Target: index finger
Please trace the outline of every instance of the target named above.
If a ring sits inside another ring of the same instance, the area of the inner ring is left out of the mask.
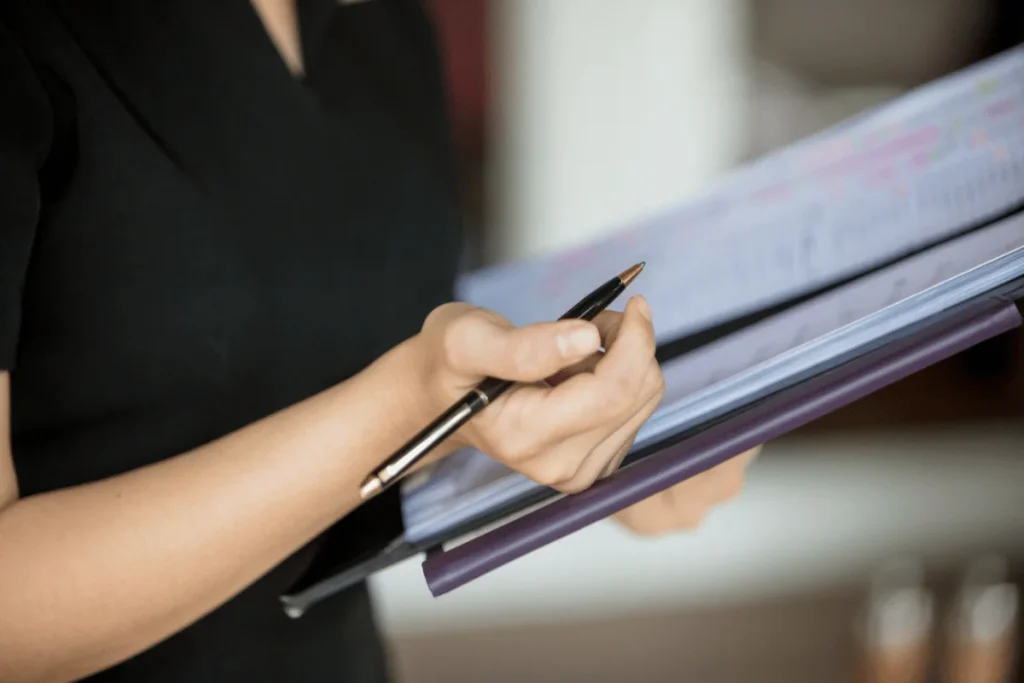
[[[655,356],[656,346],[651,311],[649,306],[642,296],[634,296],[628,302],[614,341],[596,365],[594,373],[601,381],[614,383],[620,391],[630,394],[635,393],[646,378],[646,372]]]

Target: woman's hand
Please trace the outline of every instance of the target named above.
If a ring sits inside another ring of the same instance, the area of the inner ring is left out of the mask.
[[[635,434],[655,410],[664,392],[663,377],[654,356],[655,342],[650,309],[643,297],[632,297],[621,314],[606,312],[592,322],[570,320],[515,327],[497,313],[458,303],[441,306],[429,316],[414,343],[424,381],[431,396],[431,412],[440,412],[488,375],[519,383],[470,421],[453,438],[449,448],[471,446],[540,483],[564,492],[577,492],[590,486],[595,480],[615,470],[631,446]]]
[[[761,450],[757,447],[679,484],[630,507],[617,514],[616,519],[634,532],[646,536],[654,536],[681,530],[690,530],[699,527],[708,512],[713,508],[738,496],[742,489],[747,467]]]

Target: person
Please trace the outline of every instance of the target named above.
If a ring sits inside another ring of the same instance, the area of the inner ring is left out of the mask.
[[[451,301],[460,248],[457,202],[438,53],[428,12],[414,0],[274,0],[230,1],[25,0],[5,3],[0,35],[0,544],[0,680],[10,683],[65,681],[383,681],[388,671],[365,585],[343,592],[296,621],[285,617],[276,598],[327,548],[326,532],[357,509],[368,534],[393,495],[359,506],[359,481],[457,396],[486,375],[520,383],[461,430],[434,457],[471,445],[538,481],[565,491],[579,491],[615,468],[663,393],[649,306],[638,296],[593,322],[562,321],[515,328],[496,313]],[[645,534],[694,524],[709,506],[737,492],[749,454],[624,512],[621,521]]]

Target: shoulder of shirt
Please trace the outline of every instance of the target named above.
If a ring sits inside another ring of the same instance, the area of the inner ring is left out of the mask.
[[[25,47],[19,34],[16,17],[12,16],[11,5],[3,2],[4,7],[0,12],[0,101],[3,105],[0,109],[0,148],[6,154],[17,152],[34,154],[37,167],[42,166],[52,140],[53,114],[49,96],[29,52]]]

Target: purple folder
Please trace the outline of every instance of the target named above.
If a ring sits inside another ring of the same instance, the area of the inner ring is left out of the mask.
[[[428,555],[422,566],[430,592],[437,597],[712,467],[748,449],[767,442],[918,371],[1021,324],[1021,317],[1014,303],[990,298],[957,314],[791,388],[782,391],[694,435],[638,461],[580,493],[559,498],[541,508],[449,550],[437,550]]]

